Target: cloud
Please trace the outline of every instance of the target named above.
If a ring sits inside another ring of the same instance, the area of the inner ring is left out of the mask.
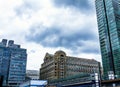
[[[39,6],[39,1],[37,0],[36,1],[30,0],[24,0],[22,4],[18,6],[14,9],[16,13],[16,15],[21,17],[22,19],[25,15],[27,19],[28,18],[29,18],[33,16],[34,12],[38,11],[38,9],[39,11],[41,7],[41,3]]]
[[[81,11],[82,12],[86,12],[93,11],[93,9],[92,5],[89,0],[54,0],[55,6],[58,7],[66,7],[64,8],[68,7],[77,9]]]
[[[22,47],[27,49],[28,55],[28,59],[27,68],[30,69],[39,69],[40,65],[43,61],[44,56],[46,52],[53,54],[54,54],[54,52],[58,50],[62,50],[66,52],[67,54],[68,55],[89,58],[100,58],[99,45],[97,28],[95,10],[93,0],[9,0],[0,0],[0,39],[5,38],[10,40],[10,39],[14,40],[16,44],[20,44]]]
[[[37,18],[37,22],[36,23],[32,23],[31,27],[29,28],[29,32],[26,36],[25,39],[30,42],[34,42],[41,45],[46,48],[47,47],[56,48],[60,47],[71,50],[74,50],[73,54],[74,53],[76,54],[80,52],[83,53],[92,53],[99,54],[99,48],[95,47],[94,45],[98,46],[99,46],[98,41],[96,25],[96,18],[94,14],[92,13],[88,14],[84,14],[78,10],[75,10],[71,7],[72,8],[67,8],[59,7],[59,8],[52,6],[50,6],[48,11],[47,10],[43,8],[36,12],[37,15],[31,17],[31,20]],[[76,6],[76,4],[79,4],[80,7],[79,8],[83,9],[86,11],[90,9],[93,9],[90,1],[84,0],[78,0],[80,1],[74,0],[68,0],[70,1],[64,0],[66,1],[62,0],[60,1],[57,0],[53,2],[57,4],[59,2],[61,2],[58,4],[64,4],[68,6],[71,6],[71,5]],[[48,13],[46,12],[49,12],[49,16]],[[71,3],[74,2],[73,4]],[[89,6],[90,6],[92,7],[88,7]],[[86,8],[86,4],[87,6]],[[93,45],[91,44],[95,44]],[[45,21],[46,20],[48,21]]]
[[[97,39],[93,33],[94,32],[89,31],[85,31],[90,27],[86,27],[82,30],[77,29],[79,30],[76,31],[75,29],[76,32],[73,32],[69,31],[69,30],[68,28],[68,32],[64,32],[65,29],[63,29],[59,27],[49,27],[51,28],[45,27],[39,27],[43,25],[40,25],[38,24],[37,26],[33,26],[30,30],[29,34],[26,37],[27,40],[30,41],[35,42],[42,45],[42,46],[46,47],[50,47],[54,48],[59,47],[63,47],[67,49],[74,50],[76,50],[74,53],[77,52],[77,49],[79,52],[82,51],[80,52],[91,53],[89,52],[94,53],[99,53],[99,52],[98,48],[95,48],[94,45],[92,46],[89,45],[92,44],[94,44],[94,41],[97,41]],[[82,48],[83,49],[79,50],[78,49]]]

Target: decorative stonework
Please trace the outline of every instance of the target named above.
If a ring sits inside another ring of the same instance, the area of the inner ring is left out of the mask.
[[[66,56],[66,53],[64,51],[58,50],[60,51],[56,51],[54,55],[47,53],[46,54],[44,59],[44,63],[41,65],[40,72],[40,79],[46,80],[50,80],[62,78],[68,77],[72,75],[76,75],[81,73],[82,74],[87,73],[91,73],[98,72],[98,62],[96,60],[92,59],[87,59],[74,57]]]

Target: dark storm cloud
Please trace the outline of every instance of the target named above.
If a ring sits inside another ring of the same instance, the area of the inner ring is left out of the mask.
[[[100,54],[100,50],[98,48],[98,44],[97,46],[86,48],[85,48],[81,51],[84,53],[91,53]],[[89,44],[89,43],[88,42],[88,44]]]
[[[79,10],[83,12],[85,12],[93,10],[93,5],[88,1],[90,0],[54,0],[55,6],[58,7],[64,6],[65,7],[72,7],[73,8],[74,7]]]
[[[89,32],[85,31],[76,32],[72,33],[68,31],[70,30],[67,31],[69,32],[65,34],[65,32],[63,35],[63,29],[57,28],[59,27],[54,27],[41,29],[39,25],[37,26],[35,26],[30,29],[30,32],[26,37],[27,40],[30,41],[37,42],[35,43],[40,44],[45,47],[54,47],[52,48],[59,47],[63,47],[67,49],[74,50],[76,51],[82,47],[83,47],[85,48],[81,50],[81,52],[90,53],[98,53],[98,49],[97,48],[93,49],[95,48],[91,48],[85,47],[85,42],[88,41],[94,41],[92,42],[96,41],[96,39],[93,33],[92,35],[92,32],[88,31]],[[34,34],[34,33],[36,30],[36,28],[38,33]],[[45,39],[48,38],[47,40]],[[40,32],[42,33],[39,33]]]

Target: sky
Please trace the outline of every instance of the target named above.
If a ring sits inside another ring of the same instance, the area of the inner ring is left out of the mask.
[[[35,70],[39,70],[43,61],[46,52],[53,54],[57,51],[60,50],[64,50],[62,51],[66,52],[67,56],[72,56],[82,58],[94,59],[98,61],[101,61],[101,57],[99,43],[99,38],[98,34],[97,23],[95,7],[95,0],[0,0],[0,37],[1,41],[3,39],[14,40],[15,44],[20,44],[22,48],[28,49],[27,50],[27,55],[28,53],[27,60],[27,69]]]

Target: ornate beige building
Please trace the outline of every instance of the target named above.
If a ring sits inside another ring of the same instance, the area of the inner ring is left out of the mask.
[[[45,80],[50,80],[64,78],[75,75],[80,74],[91,74],[99,71],[99,66],[97,61],[93,59],[87,59],[74,57],[66,56],[66,53],[62,51],[56,51],[54,55],[47,53],[46,54],[44,58],[44,62],[41,66],[40,71],[40,79]]]

